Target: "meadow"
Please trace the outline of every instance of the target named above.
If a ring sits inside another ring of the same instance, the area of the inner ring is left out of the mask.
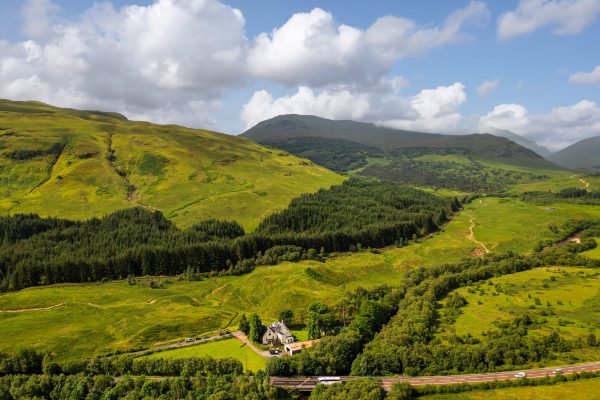
[[[160,210],[182,228],[202,219],[211,218],[236,220],[251,232],[265,216],[284,208],[293,197],[343,182],[344,177],[286,152],[262,146],[244,138],[203,130],[130,121],[117,114],[62,109],[35,102],[11,102],[2,100],[0,104],[0,213],[37,213],[43,216],[56,216],[74,219],[82,219],[103,215],[118,209],[139,206]]]
[[[425,265],[435,265],[472,257],[471,252],[479,246],[474,239],[493,251],[529,252],[540,239],[552,237],[549,224],[560,224],[571,218],[600,217],[600,208],[569,204],[555,204],[552,210],[513,199],[482,198],[472,202],[439,232],[403,247],[329,255],[325,262],[307,261],[259,267],[246,275],[214,277],[195,282],[181,281],[166,277],[147,278],[164,281],[163,289],[150,289],[147,279],[130,286],[125,280],[105,283],[67,284],[32,288],[0,295],[0,311],[54,307],[49,309],[18,312],[0,312],[0,351],[13,351],[25,348],[45,349],[56,353],[59,360],[68,360],[139,347],[148,347],[167,341],[190,336],[197,336],[227,328],[235,328],[241,313],[257,312],[265,323],[272,321],[282,309],[292,309],[298,321],[302,321],[308,305],[317,299],[333,306],[348,289],[398,284],[407,269]],[[305,271],[309,267],[318,273],[309,275]]]
[[[503,276],[454,291],[466,299],[468,304],[461,309],[462,313],[451,326],[442,325],[441,337],[453,333],[460,335],[470,334],[481,339],[484,332],[498,328],[499,323],[512,321],[515,317],[526,314],[535,317],[543,318],[544,324],[530,327],[529,333],[547,335],[555,330],[568,339],[587,336],[591,330],[600,333],[600,272],[583,268],[559,267],[545,267]],[[445,308],[441,313],[443,319],[445,315]]]
[[[521,400],[525,399],[530,400],[576,399],[579,400],[596,400],[600,398],[600,378],[596,378],[564,383],[548,386],[509,388],[484,391],[477,391],[458,394],[434,395],[419,397],[419,399],[426,400]]]
[[[179,358],[202,357],[220,355],[237,359],[242,362],[245,370],[254,372],[265,369],[266,359],[255,352],[247,346],[244,345],[239,341],[235,339],[227,339],[223,340],[219,340],[182,348],[154,353],[140,358],[145,358],[149,359],[158,358]]]

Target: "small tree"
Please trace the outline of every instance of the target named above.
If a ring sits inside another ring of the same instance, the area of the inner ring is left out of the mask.
[[[293,316],[294,315],[292,310],[287,309],[279,312],[278,316],[278,320],[283,322],[286,326],[290,326],[292,324]]]
[[[593,347],[597,345],[597,343],[598,345],[596,336],[593,331],[588,336],[587,340],[588,344],[588,345]]]
[[[259,342],[262,331],[263,326],[261,321],[257,314],[253,313],[249,315],[249,339],[254,342]]]
[[[243,332],[244,334],[249,335],[250,329],[250,324],[245,314],[242,314],[240,318],[239,325],[239,330]]]

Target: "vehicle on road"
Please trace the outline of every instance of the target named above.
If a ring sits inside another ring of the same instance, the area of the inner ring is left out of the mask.
[[[207,335],[204,336],[202,336],[201,339],[206,340],[204,339],[208,339],[211,337]]]
[[[281,352],[281,350],[277,349],[270,349],[269,352],[271,355],[279,355]]]
[[[327,385],[331,385],[337,383],[341,383],[341,379],[340,377],[332,376],[328,376],[324,377],[318,377],[317,379],[317,383],[320,384]]]
[[[191,337],[187,337],[189,338],[185,338],[185,343],[190,343],[194,341],[195,339]]]
[[[518,372],[513,375],[517,378],[524,378],[526,377],[526,373],[524,372]]]
[[[564,370],[561,368],[557,368],[559,369],[554,369],[553,372],[555,375],[560,375],[564,373]]]

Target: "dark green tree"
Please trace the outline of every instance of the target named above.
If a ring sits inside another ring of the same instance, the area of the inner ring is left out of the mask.
[[[289,309],[285,309],[285,310],[280,311],[278,315],[278,320],[282,322],[287,326],[289,327],[292,323],[293,317],[293,311]]]
[[[261,321],[258,315],[252,312],[249,317],[249,325],[250,327],[248,336],[251,341],[256,342],[260,341],[263,330],[263,326]]]
[[[249,335],[250,331],[250,324],[245,314],[242,314],[239,322],[238,329],[244,333],[244,334]]]

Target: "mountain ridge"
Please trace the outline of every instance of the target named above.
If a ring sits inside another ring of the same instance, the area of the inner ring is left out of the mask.
[[[554,162],[567,168],[588,171],[600,171],[600,135],[581,140],[551,155],[549,159]]]
[[[247,130],[241,135],[261,143],[268,142],[271,146],[278,141],[301,137],[319,137],[329,139],[343,139],[378,148],[388,152],[402,152],[402,149],[410,149],[427,148],[433,150],[452,150],[456,152],[466,152],[473,156],[485,159],[511,161],[518,163],[530,163],[552,168],[552,164],[533,151],[506,138],[487,133],[478,133],[463,135],[449,135],[400,130],[379,126],[369,123],[346,120],[336,121],[314,116],[306,116],[294,114],[278,116],[262,122]]]

